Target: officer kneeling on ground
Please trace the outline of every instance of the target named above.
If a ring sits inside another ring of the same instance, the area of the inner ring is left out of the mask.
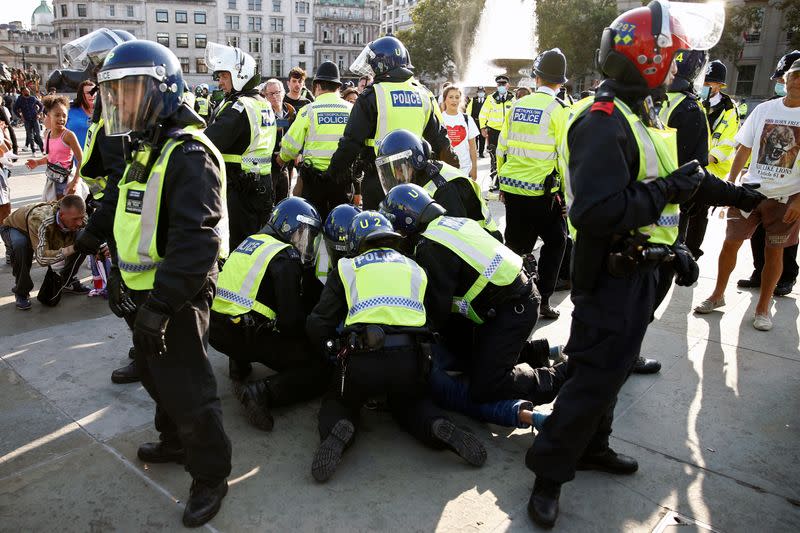
[[[200,526],[215,516],[228,489],[226,479],[231,469],[231,446],[224,430],[216,383],[207,355],[209,312],[217,275],[217,259],[225,249],[224,200],[225,173],[221,155],[201,130],[203,120],[182,102],[183,81],[180,62],[172,52],[158,43],[142,40],[120,44],[109,54],[98,76],[103,106],[103,118],[107,135],[127,135],[131,139],[128,165],[120,182],[113,232],[119,255],[114,260],[122,278],[115,283],[109,282],[109,304],[117,316],[124,316],[132,326],[136,360],[142,383],[156,404],[155,427],[160,433],[160,442],[143,444],[138,450],[139,459],[148,463],[177,462],[185,465],[193,480],[182,522],[188,527]]]
[[[431,326],[444,337],[446,348],[465,359],[469,374],[471,400],[479,402],[521,398],[539,404],[551,402],[565,377],[564,364],[552,368],[534,369],[527,356],[535,351],[527,340],[536,324],[539,296],[532,279],[523,268],[523,259],[485,232],[478,223],[470,219],[445,216],[445,210],[417,185],[403,184],[392,189],[381,204],[381,211],[409,241],[416,260],[426,271],[432,282],[424,300]]]
[[[378,155],[375,162],[378,174],[384,193],[388,193],[397,184],[412,183],[419,185],[441,205],[445,208],[450,216],[463,217],[475,220],[486,230],[502,243],[502,236],[484,199],[479,185],[460,170],[446,163],[435,159],[427,142],[408,130],[400,129],[389,133],[379,142]]]
[[[261,430],[271,430],[275,424],[269,408],[289,405],[316,397],[322,393],[330,378],[329,366],[310,345],[305,335],[306,312],[300,295],[304,290],[302,282],[304,265],[310,265],[315,257],[315,248],[321,224],[317,211],[304,199],[294,197],[283,200],[274,208],[268,223],[259,233],[248,237],[231,253],[220,275],[211,313],[210,343],[215,349],[229,356],[230,377],[234,380],[234,392],[245,408],[250,423]],[[261,363],[278,372],[268,378],[248,383],[243,382],[252,370],[252,361]]]
[[[318,290],[314,291],[309,286],[307,292],[309,298],[305,301],[313,301],[312,308],[316,305],[329,275],[339,260],[347,255],[348,249],[348,234],[354,217],[363,211],[359,208],[349,204],[341,204],[333,209],[326,219],[322,229],[323,245],[318,247],[315,263],[315,276],[317,280],[316,286]]]
[[[475,436],[456,427],[432,401],[427,392],[426,380],[430,362],[429,332],[425,327],[427,319],[423,300],[427,284],[426,273],[415,262],[396,251],[400,236],[384,216],[374,211],[366,211],[354,217],[347,240],[353,258],[341,258],[329,276],[320,301],[307,320],[307,333],[318,346],[328,343],[339,362],[339,371],[323,401],[319,415],[319,431],[322,442],[313,459],[312,474],[317,481],[326,481],[332,476],[341,460],[343,452],[352,442],[360,408],[367,399],[386,394],[391,414],[403,428],[429,447],[451,449],[472,465],[479,466],[485,462],[487,452]],[[338,325],[343,322],[345,330],[339,335]]]

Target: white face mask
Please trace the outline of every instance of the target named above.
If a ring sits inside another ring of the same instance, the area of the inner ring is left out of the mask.
[[[497,91],[500,96],[505,95],[507,92],[507,87],[503,85],[497,87]]]
[[[483,91],[478,91],[477,94],[478,97],[483,98],[485,96],[485,92]]]

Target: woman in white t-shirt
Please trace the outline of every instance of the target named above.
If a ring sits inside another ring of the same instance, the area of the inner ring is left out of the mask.
[[[477,180],[477,156],[476,139],[480,132],[472,117],[463,112],[464,108],[464,101],[463,94],[460,88],[456,86],[449,86],[444,91],[442,96],[443,120],[452,147],[459,159],[460,169],[473,180]]]

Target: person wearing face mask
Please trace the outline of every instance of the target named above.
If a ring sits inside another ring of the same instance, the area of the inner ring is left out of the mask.
[[[497,179],[497,166],[496,153],[499,136],[507,115],[511,110],[513,103],[513,95],[508,91],[509,79],[506,75],[500,75],[495,78],[497,89],[486,101],[479,114],[479,126],[481,130],[481,135],[486,139],[486,146],[490,155],[490,170],[491,183],[490,190],[496,191],[500,188]]]
[[[485,88],[481,86],[477,88],[476,96],[470,99],[466,111],[472,117],[476,124],[478,124],[480,113],[486,100]],[[478,157],[482,158],[485,157],[484,151],[485,149],[486,139],[483,135],[479,135],[477,138]]]
[[[738,280],[737,286],[743,288],[755,288],[761,285],[761,275],[765,261],[764,253],[765,243],[765,232],[763,226],[759,225],[750,240],[754,269],[750,277]],[[794,245],[784,249],[783,262],[783,270],[774,292],[774,296],[784,296],[791,292],[795,284],[800,269],[797,262],[798,246]],[[781,57],[771,78],[776,82],[774,89],[775,95],[771,99],[782,98],[786,96],[785,74],[794,61],[800,59],[800,50],[795,50]]]

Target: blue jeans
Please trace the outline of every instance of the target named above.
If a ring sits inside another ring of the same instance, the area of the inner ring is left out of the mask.
[[[38,145],[40,151],[44,151],[42,138],[41,137],[39,121],[31,121],[25,120],[24,124],[26,132],[26,146],[30,146],[32,152],[35,148],[35,145]]]

